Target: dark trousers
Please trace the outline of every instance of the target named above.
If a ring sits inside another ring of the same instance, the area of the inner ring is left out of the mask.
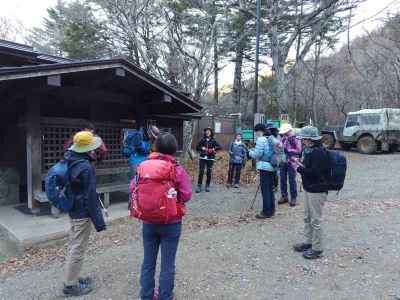
[[[275,212],[275,207],[274,186],[274,182],[275,172],[272,172],[260,170],[260,182],[261,190],[263,201],[263,213],[270,216],[274,214]]]
[[[228,179],[228,184],[232,184],[233,182],[233,178],[235,184],[239,184],[240,182],[240,178],[242,166],[242,164],[235,164],[231,163],[229,164]]]
[[[296,176],[296,172],[290,163],[285,163],[280,166],[280,177],[281,193],[282,197],[288,198],[287,183],[287,179],[289,178],[290,195],[293,200],[297,198],[297,189]]]
[[[144,258],[141,270],[141,279],[140,277],[141,289],[140,296],[142,300],[152,300],[153,298],[155,286],[155,275],[157,259],[160,246],[161,246],[161,266],[159,284],[159,300],[172,300],[173,298],[174,283],[175,277],[175,263],[177,250],[181,232],[181,223],[174,224],[143,224],[143,234]]]
[[[209,186],[211,182],[212,173],[212,169],[214,161],[212,160],[199,159],[199,168],[198,185],[202,185],[203,181],[204,173],[206,168],[207,168],[206,179],[206,186]]]

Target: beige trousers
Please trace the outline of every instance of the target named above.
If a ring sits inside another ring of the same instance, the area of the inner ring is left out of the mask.
[[[78,283],[79,276],[82,268],[84,256],[87,249],[92,226],[90,219],[87,218],[83,219],[71,219],[71,227],[69,235],[69,239],[67,259],[66,264],[66,285],[74,285]]]
[[[327,198],[327,193],[313,193],[305,192],[305,200],[304,204],[305,212],[304,224],[305,222],[304,232],[307,244],[312,244],[312,249],[316,251],[323,251],[323,233],[321,225],[322,211],[325,202]]]

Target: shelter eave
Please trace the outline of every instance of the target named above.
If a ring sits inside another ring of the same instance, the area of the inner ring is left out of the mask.
[[[110,59],[86,61],[77,61],[65,63],[60,63],[41,65],[20,67],[0,68],[0,81],[7,81],[21,79],[40,77],[56,75],[69,74],[80,72],[101,70],[108,69],[114,69],[121,68],[151,85],[155,88],[181,102],[191,108],[195,112],[200,112],[203,107],[191,99],[162,81],[154,77],[125,59],[121,58],[113,58],[115,59]]]

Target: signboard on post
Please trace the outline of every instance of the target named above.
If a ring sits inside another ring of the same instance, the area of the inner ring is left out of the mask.
[[[289,123],[289,114],[285,113],[281,113],[280,116],[281,123]]]

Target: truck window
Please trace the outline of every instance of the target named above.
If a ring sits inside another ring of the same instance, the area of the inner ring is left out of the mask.
[[[366,125],[378,125],[380,124],[381,116],[378,114],[367,114],[365,115],[361,115],[360,118],[361,124]]]
[[[391,110],[388,115],[389,115],[389,126],[393,131],[393,129],[398,130],[400,129],[400,112]]]
[[[358,115],[349,115],[346,124],[346,128],[355,126],[359,126],[360,125],[358,121]]]

